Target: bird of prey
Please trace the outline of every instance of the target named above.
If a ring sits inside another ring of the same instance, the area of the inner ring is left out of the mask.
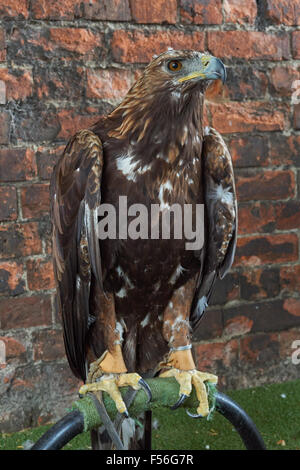
[[[236,245],[237,223],[237,206],[231,157],[222,137],[215,129],[203,126],[204,92],[213,79],[226,80],[226,68],[220,59],[204,52],[171,49],[155,56],[118,106],[89,129],[79,131],[71,138],[54,170],[51,181],[51,210],[53,226],[53,255],[58,297],[62,316],[66,354],[73,373],[84,381],[79,393],[107,391],[113,399],[119,412],[127,417],[127,409],[118,388],[127,385],[136,390],[142,387],[151,395],[144,378],[160,374],[164,377],[174,377],[180,385],[180,398],[173,408],[178,407],[195,387],[199,403],[195,416],[205,416],[209,412],[205,381],[218,382],[215,375],[198,371],[193,358],[191,338],[208,304],[217,278],[223,278],[232,265]],[[120,196],[126,196],[127,205],[141,204],[150,210],[153,205],[159,206],[158,220],[176,204],[180,207],[204,205],[204,244],[199,250],[186,249],[186,237],[98,237],[99,207],[106,205],[117,209],[120,205]]]

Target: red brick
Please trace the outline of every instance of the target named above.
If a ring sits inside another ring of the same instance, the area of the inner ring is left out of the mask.
[[[280,277],[282,288],[286,290],[288,292],[299,292],[300,290],[300,265],[291,265],[289,266],[281,267],[280,272]]]
[[[42,253],[42,245],[39,234],[37,222],[31,222],[29,223],[24,223],[4,224],[0,226],[0,258],[12,258]]]
[[[294,200],[288,200],[288,201],[275,204],[276,224],[276,228],[280,230],[284,230],[297,229],[300,227],[300,201]]]
[[[23,218],[35,218],[43,216],[48,214],[50,210],[49,184],[36,184],[31,186],[21,188],[21,198],[22,212]]]
[[[300,31],[294,31],[292,34],[292,53],[294,58],[296,59],[300,59]]]
[[[266,137],[260,136],[256,136],[249,135],[245,137],[234,138],[230,140],[228,145],[232,157],[234,168],[243,168],[267,166],[269,162],[268,155],[268,141]]]
[[[0,341],[4,342],[5,346],[5,360],[7,364],[14,363],[14,364],[18,364],[26,362],[27,357],[25,344],[17,339],[13,337],[4,336],[0,336]]]
[[[40,19],[63,20],[70,20],[74,19],[75,13],[75,9],[80,7],[80,4],[83,2],[80,0],[51,0],[51,2],[44,0],[33,0],[31,3],[32,16],[36,19]]]
[[[147,0],[131,0],[131,6],[132,16],[133,20],[139,23],[176,23],[177,17],[177,0],[154,0],[150,2]]]
[[[223,333],[226,337],[230,337],[231,338],[236,336],[240,336],[250,332],[253,324],[252,320],[242,315],[233,318],[227,321],[225,325]]]
[[[266,364],[270,364],[276,362],[279,356],[279,348],[278,333],[269,334],[261,333],[253,336],[246,337],[241,339],[240,344],[240,360],[243,362],[250,362],[256,366],[260,366],[264,367]]]
[[[230,367],[238,358],[238,344],[237,340],[231,340],[227,342],[215,342],[211,343],[194,345],[194,352],[196,356],[197,361],[197,368],[204,371],[212,372],[218,365],[218,363],[221,363],[227,367]]]
[[[298,317],[299,315],[300,317],[300,299],[294,298],[289,298],[284,300],[283,305],[284,309],[290,313],[290,314]]]
[[[265,5],[265,17],[268,22],[280,25],[283,24],[290,26],[300,25],[300,6],[297,1],[283,0],[266,0]]]
[[[223,7],[225,16],[225,20],[227,23],[240,24],[254,24],[256,18],[257,12],[257,5],[255,0],[249,0],[246,2],[243,0],[224,0]]]
[[[132,85],[133,83],[133,77],[130,71],[124,70],[110,70],[100,69],[94,70],[87,70],[87,97],[91,98],[108,99],[117,99],[119,100],[124,97]]]
[[[89,127],[95,123],[100,117],[100,115],[79,114],[78,109],[62,109],[58,114],[61,129],[57,137],[57,138],[62,139],[68,139],[78,131]]]
[[[293,171],[289,170],[265,170],[261,172],[253,174],[248,172],[236,175],[236,186],[239,201],[260,200],[272,200],[283,199],[294,196],[295,190],[295,177]]]
[[[36,153],[37,168],[38,172],[38,176],[43,180],[49,180],[51,176],[54,167],[59,158],[63,152],[65,145],[61,145],[54,148],[50,148],[48,149],[43,147],[39,147]]]
[[[34,157],[34,153],[31,149],[19,148],[13,149],[0,149],[0,182],[13,181],[18,181],[29,180],[36,176],[36,165]]]
[[[161,53],[167,50],[168,47],[172,47],[175,49],[192,49],[202,51],[204,50],[204,32],[198,32],[188,33],[169,31],[159,31],[147,34],[141,31],[128,31],[118,30],[114,32],[111,46],[114,59],[119,62],[142,63],[146,63],[150,61],[153,55]]]
[[[300,79],[300,72],[293,67],[275,66],[271,71],[270,75],[271,83],[273,87],[272,91],[282,96],[286,96],[290,97],[291,95],[292,85],[294,81]]]
[[[14,69],[10,70],[0,68],[0,80],[4,82],[6,87],[6,97],[7,101],[14,100],[23,100],[32,95],[33,87],[33,82],[31,72],[27,70]]]
[[[234,265],[247,265],[254,266],[269,263],[281,263],[298,260],[298,239],[297,235],[293,233],[286,234],[258,235],[249,236],[238,239],[238,243]]]
[[[129,0],[84,0],[79,2],[81,3],[83,9],[83,13],[81,14],[76,10],[78,16],[81,16],[86,19],[98,20],[119,21],[129,21],[131,17],[129,5]]]
[[[102,46],[102,35],[94,33],[87,29],[81,28],[50,28],[50,40],[54,47],[59,47],[68,51],[85,56],[90,54],[92,58],[94,49]]]
[[[1,221],[6,220],[15,220],[17,217],[17,199],[16,188],[15,188],[11,186],[4,187],[6,186],[1,186],[0,189],[0,199],[1,203],[0,208],[0,219]]]
[[[270,140],[270,144],[269,161],[270,165],[282,165],[284,162],[284,165],[291,165],[300,166],[300,135],[294,135],[286,136],[280,133],[281,134],[274,134]]]
[[[46,260],[42,258],[27,261],[27,274],[28,286],[30,290],[38,291],[39,290],[47,290],[55,288],[55,284],[54,277],[52,260]]]
[[[280,285],[280,276],[278,267],[262,267],[249,269],[249,266],[240,273],[239,279],[240,287],[241,299],[246,300],[255,300],[275,297],[279,295],[281,290]]]
[[[28,18],[29,14],[29,0],[5,0],[5,2],[2,2],[0,6],[0,18],[4,18],[13,17],[15,20],[17,16],[20,19],[24,18]]]
[[[180,11],[182,23],[207,24],[221,24],[223,20],[222,11],[222,4],[221,0],[214,0],[207,2],[208,1],[203,2],[203,0],[180,0]]]
[[[51,307],[50,296],[33,296],[29,297],[22,297],[3,299],[0,300],[0,304],[1,316],[0,321],[1,329],[6,330],[20,328],[27,328],[37,326],[49,325],[51,322]]]
[[[62,358],[65,356],[65,352],[63,340],[63,334],[61,330],[41,330],[33,334],[34,354],[34,360],[36,361],[40,360],[45,361],[54,361]]]
[[[262,233],[273,231],[275,227],[275,210],[273,205],[264,203],[256,202],[255,203],[251,202],[250,204],[239,204],[238,212],[239,220],[239,225],[238,230],[239,234],[246,234],[258,232],[264,232]]]
[[[18,295],[24,292],[24,286],[25,284],[23,278],[23,264],[18,262],[14,262],[10,261],[11,262],[0,262],[0,276],[1,280],[0,285],[0,295]]]
[[[36,91],[39,100],[45,100],[49,99],[53,100],[78,101],[84,99],[85,85],[85,77],[86,73],[84,68],[73,64],[64,66],[58,65],[52,65],[50,69],[49,69],[48,65],[42,66],[39,64],[34,73],[34,79]]]
[[[208,32],[208,48],[211,53],[217,57],[230,58],[256,59],[279,60],[290,58],[289,42],[289,38],[287,34],[278,35],[261,32],[233,31],[214,31],[212,32]]]
[[[299,130],[300,130],[300,104],[296,104],[294,107],[293,125],[294,129]]]
[[[269,131],[284,130],[286,123],[286,116],[283,108],[273,106],[267,103],[257,102],[248,102],[242,103],[238,102],[218,103],[209,102],[208,107],[212,115],[212,126],[216,128],[221,133],[247,132],[260,131]]]
[[[0,115],[0,144],[9,144],[10,130],[11,119],[9,114],[7,111],[1,110]]]
[[[5,38],[5,34],[3,29],[0,29],[0,62],[2,62],[6,60],[6,49]]]

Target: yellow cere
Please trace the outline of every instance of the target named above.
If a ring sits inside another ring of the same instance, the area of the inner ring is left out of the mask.
[[[201,72],[196,72],[198,71],[194,72],[186,76],[179,79],[178,78],[178,82],[182,82],[198,77],[205,77],[205,74]]]

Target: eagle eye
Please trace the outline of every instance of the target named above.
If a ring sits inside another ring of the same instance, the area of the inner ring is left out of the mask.
[[[179,71],[182,67],[182,63],[180,61],[176,60],[173,60],[168,63],[168,69],[173,72],[175,72]]]

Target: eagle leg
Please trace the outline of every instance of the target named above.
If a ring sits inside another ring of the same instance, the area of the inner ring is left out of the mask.
[[[207,416],[209,413],[209,406],[207,393],[205,385],[206,381],[216,384],[218,380],[217,376],[205,372],[201,372],[196,369],[190,348],[183,350],[171,351],[166,366],[170,369],[161,373],[159,377],[174,377],[180,386],[179,392],[180,396],[179,400],[170,408],[174,410],[178,408],[190,395],[192,390],[192,386],[194,386],[199,403],[197,410],[197,415],[192,414],[187,411],[188,415],[194,418],[203,417]]]
[[[148,385],[138,373],[127,373],[127,371],[123,358],[120,345],[116,345],[113,353],[106,351],[98,360],[91,363],[88,376],[87,383],[82,386],[79,390],[79,395],[84,395],[89,392],[95,393],[101,391],[107,392],[115,403],[117,410],[128,418],[128,412],[118,387],[130,386],[135,390],[143,389],[147,395],[150,401],[152,397],[151,391]]]

